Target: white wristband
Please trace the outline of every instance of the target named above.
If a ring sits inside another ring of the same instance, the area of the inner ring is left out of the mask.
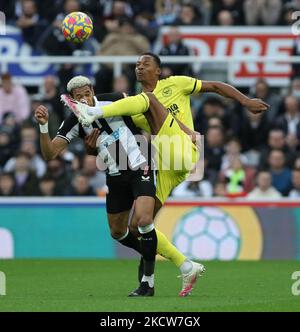
[[[39,124],[40,130],[40,132],[44,134],[48,133],[48,122],[43,125]]]

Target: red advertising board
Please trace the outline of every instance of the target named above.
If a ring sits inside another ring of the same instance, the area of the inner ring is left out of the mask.
[[[287,27],[225,27],[220,28],[202,27],[179,27],[184,43],[192,49],[194,54],[204,58],[215,56],[219,57],[230,56],[231,60],[237,57],[255,57],[259,56],[270,57],[280,57],[280,59],[291,56],[296,36],[292,34],[291,28]],[[291,72],[291,64],[282,62],[272,62],[258,63],[249,62],[232,62],[228,63],[229,75],[228,79],[232,83],[239,86],[248,86],[254,83],[257,78],[264,78],[273,86],[285,86],[289,83],[289,79]],[[168,37],[168,33],[169,27],[162,28],[161,42],[165,42]]]

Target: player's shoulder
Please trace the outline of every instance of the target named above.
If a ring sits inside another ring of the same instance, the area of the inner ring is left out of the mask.
[[[190,76],[178,75],[173,75],[166,78],[160,80],[160,84],[163,85],[173,84],[178,85],[185,85],[190,82],[194,82],[196,79]]]

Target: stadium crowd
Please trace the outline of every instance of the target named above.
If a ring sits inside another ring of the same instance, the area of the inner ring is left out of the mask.
[[[118,0],[14,0],[8,1],[0,0],[0,10],[6,14],[7,23],[20,28],[25,42],[38,52],[48,55],[80,55],[89,54],[112,55],[136,55],[152,50],[161,26],[170,25],[169,42],[160,49],[159,55],[190,55],[191,51],[181,40],[177,26],[202,25],[232,26],[237,25],[289,25],[292,21],[292,12],[300,9],[300,1],[270,0],[199,0],[195,1],[163,0],[124,1]],[[264,115],[252,115],[235,102],[209,94],[193,97],[192,102],[195,129],[205,136],[205,168],[204,179],[198,182],[184,182],[173,191],[173,196],[190,197],[221,197],[278,198],[282,196],[300,197],[300,69],[294,65],[289,88],[278,91],[270,88],[265,80],[261,79],[247,91],[249,96],[261,98],[272,106]],[[72,142],[64,153],[56,159],[48,162],[44,161],[40,155],[38,126],[33,116],[36,107],[42,103],[48,107],[50,114],[49,126],[51,137],[55,136],[57,129],[67,114],[59,100],[60,93],[65,92],[65,85],[74,73],[74,66],[67,64],[57,67],[57,75],[45,77],[43,84],[36,93],[16,82],[9,73],[1,73],[0,102],[0,196],[79,196],[106,195],[105,174],[97,169],[95,157],[86,154],[83,142],[79,141]],[[78,10],[88,13],[94,21],[94,36],[80,46],[66,42],[60,31],[61,22],[67,13]],[[97,93],[117,91],[133,94],[137,92],[133,66],[124,67],[121,77],[113,78],[112,67],[102,64],[95,76],[95,89]],[[201,78],[201,72],[196,74],[188,64],[163,64],[161,76],[178,75],[189,75]],[[300,48],[295,45],[295,55]]]

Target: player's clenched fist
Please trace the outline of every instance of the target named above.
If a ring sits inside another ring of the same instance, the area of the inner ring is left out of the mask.
[[[35,118],[38,122],[39,124],[43,125],[47,123],[49,118],[48,111],[48,110],[45,106],[41,105],[39,105],[36,109],[34,114]]]

